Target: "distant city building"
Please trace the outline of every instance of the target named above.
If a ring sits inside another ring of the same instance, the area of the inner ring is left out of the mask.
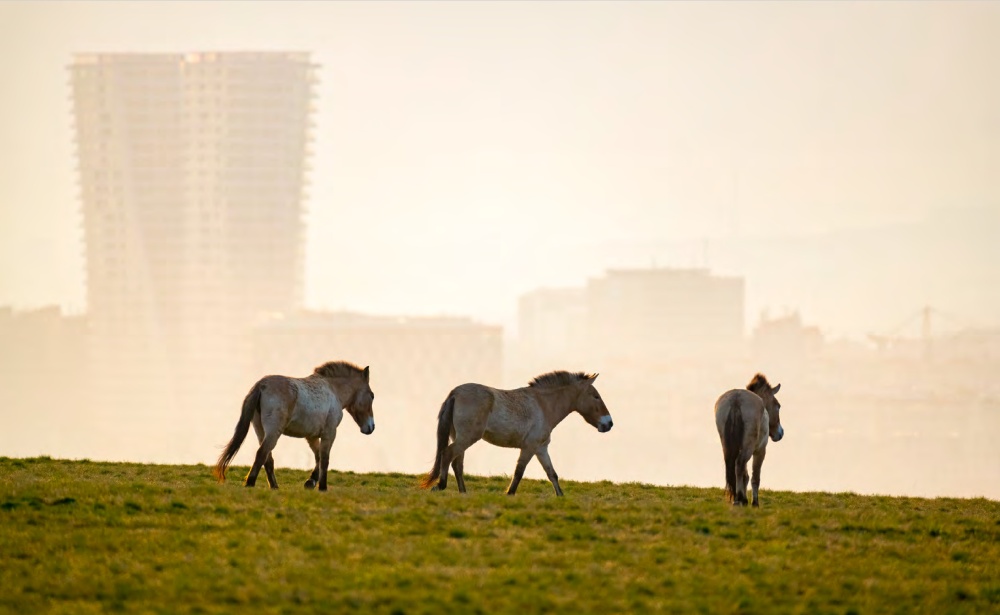
[[[739,351],[744,339],[744,282],[743,278],[715,276],[703,269],[652,268],[648,269],[610,270],[605,276],[588,281],[589,328],[592,333],[594,347],[608,360],[667,360],[717,356],[721,353]]]
[[[680,359],[710,358],[721,353],[738,353],[743,345],[744,282],[742,278],[714,276],[705,270],[656,268],[628,270],[611,270],[601,277],[590,279],[585,288],[534,291],[522,296],[519,305],[521,351],[538,359],[561,358],[620,365],[642,363],[647,365]]]
[[[416,407],[422,409],[413,419],[423,424],[436,415],[436,409],[452,388],[468,381],[499,385],[503,368],[501,327],[481,324],[466,318],[373,316],[350,313],[299,312],[295,314],[275,318],[257,327],[254,332],[254,371],[262,375],[272,373],[306,376],[318,365],[331,360],[344,360],[371,367],[373,387],[380,407]]]
[[[0,308],[0,388],[3,392],[3,425],[0,429],[0,449],[6,455],[30,455],[59,453],[68,454],[66,446],[75,429],[85,424],[90,403],[89,372],[86,349],[87,339],[87,317],[64,315],[59,307],[52,306],[33,310],[15,311],[8,307]],[[29,449],[22,448],[28,439],[35,448]]]
[[[560,288],[558,289],[540,289],[526,293],[519,298],[518,307],[518,337],[522,344],[522,350],[528,350],[537,359],[542,360],[553,359],[583,351],[587,340],[588,308],[585,288]]]
[[[770,363],[774,361],[782,361],[797,362],[817,356],[823,350],[824,340],[821,332],[817,326],[804,326],[800,314],[795,312],[784,316],[773,318],[762,317],[754,330],[752,337],[752,348],[755,356]]]
[[[304,266],[303,209],[316,67],[305,53],[249,53],[77,54],[70,68],[85,241],[88,310],[92,338],[91,351],[100,408],[107,410],[127,408],[142,416],[140,402],[178,404],[188,411],[206,404],[213,393],[225,392],[247,365],[250,326],[260,314],[293,310],[301,304]]]

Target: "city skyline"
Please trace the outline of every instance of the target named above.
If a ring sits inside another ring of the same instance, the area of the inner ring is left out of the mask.
[[[325,361],[341,359],[369,366],[380,430],[371,442],[346,434],[337,446],[338,468],[363,472],[424,470],[441,399],[464,381],[514,389],[553,369],[596,371],[617,424],[592,456],[586,422],[570,420],[553,446],[565,478],[718,485],[718,436],[709,414],[717,396],[761,372],[782,386],[782,421],[790,436],[769,454],[768,488],[995,497],[1000,295],[1000,192],[1000,70],[1000,5],[918,3],[170,3],[0,3],[0,80],[8,84],[0,108],[0,332],[2,385],[13,398],[0,448],[12,455],[56,455],[162,463],[204,463],[216,456],[249,385],[266,373],[304,375]],[[469,458],[470,474],[509,472],[508,452],[486,449]],[[284,438],[275,455],[280,465],[307,467],[311,451]],[[293,57],[297,78],[276,80],[263,58]],[[260,59],[237,71],[241,85],[225,80],[230,58]],[[70,68],[76,58],[110,63],[101,87],[102,68]],[[73,311],[19,309],[54,303],[74,306]],[[47,384],[56,371],[75,398]],[[116,82],[110,64],[136,61]],[[100,381],[118,400],[92,399]]]
[[[462,6],[393,6],[397,20],[375,5],[300,5],[291,13],[267,3],[232,6],[149,4],[115,7],[59,4],[66,18],[55,23],[33,5],[4,4],[5,44],[0,70],[13,84],[0,129],[9,139],[2,163],[13,172],[0,186],[5,241],[0,242],[0,303],[26,307],[55,303],[83,312],[83,274],[72,175],[63,67],[73,53],[89,50],[154,52],[250,48],[313,50],[324,71],[320,79],[314,180],[306,212],[305,304],[315,309],[348,309],[377,314],[467,314],[514,330],[517,297],[536,288],[578,285],[612,267],[708,265],[713,271],[747,278],[746,330],[764,309],[799,308],[805,319],[836,335],[878,332],[927,302],[984,324],[994,324],[996,247],[963,248],[963,233],[923,254],[918,242],[908,248],[899,292],[886,293],[876,279],[895,266],[889,261],[876,276],[846,265],[829,278],[830,293],[809,286],[800,269],[825,267],[823,253],[799,264],[797,251],[777,252],[774,245],[725,253],[730,243],[810,243],[811,238],[898,228],[978,209],[987,213],[968,227],[992,229],[1000,202],[990,181],[1000,165],[995,147],[1000,91],[989,57],[999,10],[987,4],[846,7],[763,5],[731,7],[679,4]],[[294,38],[268,27],[278,14],[302,26]],[[155,18],[161,28],[139,38],[127,26]],[[237,9],[239,26],[189,30],[188,24],[226,23]],[[839,296],[871,297],[868,307],[838,306]],[[932,289],[921,289],[920,270],[939,273]],[[496,55],[510,36],[520,37],[523,48]],[[44,253],[29,269],[18,254]]]

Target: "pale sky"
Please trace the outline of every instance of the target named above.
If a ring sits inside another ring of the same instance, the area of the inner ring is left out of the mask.
[[[74,53],[91,51],[298,50],[311,52],[321,67],[307,224],[306,298],[309,306],[401,314],[467,314],[504,325],[512,321],[518,294],[543,285],[579,285],[608,266],[687,265],[664,254],[606,253],[609,245],[792,235],[915,221],[965,208],[1000,209],[1000,3],[735,3],[571,2],[179,3],[0,3],[0,305],[27,307],[57,303],[77,312],[85,310],[81,233],[66,66]],[[836,331],[862,330],[864,316],[837,321],[837,310],[817,307],[809,317]],[[774,304],[750,272],[725,271],[748,275],[749,310]],[[781,301],[809,307],[808,292],[783,287]],[[966,288],[954,294],[976,303],[978,295]]]

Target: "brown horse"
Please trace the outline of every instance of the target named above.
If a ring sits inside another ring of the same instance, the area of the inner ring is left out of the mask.
[[[761,467],[765,457],[768,435],[775,443],[782,439],[784,431],[780,423],[780,404],[775,396],[780,388],[780,384],[772,388],[764,375],[757,373],[745,389],[733,389],[721,395],[715,405],[715,418],[723,450],[726,473],[726,498],[735,505],[746,505],[748,477],[746,465],[752,455],[753,460],[752,505],[758,507],[758,495]]]
[[[350,363],[338,361],[326,363],[316,368],[313,374],[304,378],[298,378],[274,375],[264,377],[253,386],[243,402],[242,412],[233,436],[221,454],[213,472],[220,482],[224,482],[226,470],[245,438],[252,422],[260,444],[252,467],[244,480],[247,487],[254,486],[261,467],[265,469],[267,480],[271,488],[277,488],[272,451],[280,435],[305,438],[314,453],[316,465],[305,486],[308,490],[318,485],[321,491],[326,491],[329,456],[345,407],[366,436],[374,431],[373,405],[374,395],[369,384],[370,371],[368,367],[362,369]]]
[[[421,481],[422,488],[431,487],[437,480],[436,490],[444,490],[447,485],[449,463],[454,470],[459,491],[464,493],[464,455],[466,450],[481,438],[497,446],[521,450],[507,494],[514,495],[527,464],[534,455],[541,463],[558,497],[563,494],[547,451],[553,429],[572,412],[577,412],[600,432],[608,432],[614,424],[605,404],[593,383],[597,375],[556,371],[535,377],[528,386],[512,390],[502,390],[475,383],[464,384],[452,390],[444,402],[438,415],[437,444],[434,466]]]

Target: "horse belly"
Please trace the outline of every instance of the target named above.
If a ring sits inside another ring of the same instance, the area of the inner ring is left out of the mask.
[[[321,431],[322,425],[314,421],[300,421],[293,420],[287,425],[283,431],[283,435],[300,438],[315,437],[319,436]]]
[[[519,425],[506,413],[500,412],[498,413],[494,412],[487,421],[487,425],[483,435],[483,439],[491,444],[502,447],[513,448],[521,448],[525,437],[523,425]]]
[[[288,423],[282,433],[292,437],[300,437],[300,438],[329,436],[327,432],[330,425],[330,418],[331,411],[321,412],[316,412],[296,411],[292,418]],[[340,420],[335,420],[334,429]]]

